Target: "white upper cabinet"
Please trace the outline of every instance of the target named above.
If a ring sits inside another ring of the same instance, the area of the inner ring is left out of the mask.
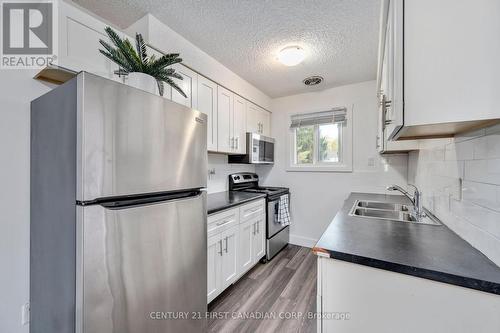
[[[187,97],[182,96],[177,90],[172,88],[172,101],[173,101],[191,108],[197,109],[197,103],[198,99],[197,95],[198,89],[198,74],[181,64],[176,64],[171,66],[176,70],[176,72],[183,77],[183,80],[172,78],[172,79],[183,91],[187,96]]]
[[[246,154],[246,115],[247,101],[243,98],[237,95],[234,95],[233,115],[232,120],[232,127],[233,147],[232,152],[239,154]]]
[[[235,154],[242,154],[246,153],[246,128],[245,117],[247,101],[239,96],[218,85],[217,104],[217,151],[219,152]]]
[[[100,76],[121,81],[113,72],[118,69],[118,65],[109,60],[98,51],[103,48],[99,42],[100,38],[109,42],[104,29],[107,25],[93,17],[64,2],[59,2],[59,25],[58,36],[59,52],[57,62],[59,66],[76,71],[87,71]],[[120,33],[121,37],[126,37],[124,34]]]
[[[246,122],[247,132],[251,132],[261,134],[269,137],[271,132],[270,128],[271,124],[270,118],[270,114],[269,112],[250,102],[247,103]]]
[[[207,147],[208,151],[217,151],[218,134],[217,125],[217,84],[199,75],[198,78],[198,110],[206,114],[207,116]]]
[[[265,135],[266,136],[271,136],[271,113],[261,108],[260,118],[261,126],[261,134]]]
[[[232,118],[234,95],[232,92],[218,85],[218,93],[217,100],[218,98],[217,114],[218,112],[217,120],[218,138],[217,143],[219,152],[231,153],[233,148],[234,143],[234,139],[231,132],[232,128]]]
[[[425,138],[450,136],[465,131],[493,124],[500,119],[500,96],[497,92],[498,80],[500,73],[500,39],[498,35],[500,28],[500,2],[488,0],[468,1],[458,4],[453,0],[443,0],[438,2],[429,0],[385,0],[382,5],[385,10],[382,14],[382,30],[388,33],[384,41],[385,51],[379,61],[379,93],[386,95],[385,124],[390,139]],[[383,77],[387,77],[388,82],[384,82]]]

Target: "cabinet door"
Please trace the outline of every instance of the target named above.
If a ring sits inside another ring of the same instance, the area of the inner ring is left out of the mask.
[[[405,83],[405,126],[479,120],[500,118],[500,95],[498,88],[500,73],[500,40],[499,36],[500,26],[500,1],[480,0],[459,2],[452,0],[405,0],[404,9],[405,57],[404,61],[405,73],[404,77]]]
[[[260,111],[258,106],[250,102],[247,103],[246,120],[246,124],[247,132],[258,133],[260,133]]]
[[[210,151],[217,151],[217,84],[211,81],[200,75],[198,78],[198,110],[206,114],[207,116],[207,149]]]
[[[221,236],[220,234],[208,238],[207,247],[207,303],[214,299],[222,290],[221,281],[222,243]]]
[[[234,282],[238,275],[238,236],[239,226],[235,226],[227,230],[222,233],[222,243],[223,247],[222,256],[221,271],[222,289],[224,289]]]
[[[232,124],[233,126],[232,131],[234,139],[233,152],[240,154],[246,154],[246,123],[245,119],[246,113],[246,100],[240,96],[234,95],[233,118]]]
[[[59,17],[59,29],[58,33],[59,49],[57,64],[61,66],[78,72],[84,70],[100,76],[116,80],[121,82],[123,80],[113,73],[119,66],[109,60],[98,51],[103,48],[98,41],[102,39],[109,42],[108,38],[104,30],[106,26],[104,23],[76,8],[64,2],[60,2]],[[122,37],[126,37],[123,33],[117,32]]]
[[[254,241],[255,228],[255,220],[250,220],[240,224],[239,227],[239,251],[238,255],[239,269],[239,275],[242,275],[252,267],[254,262],[254,254],[252,249],[252,245]]]
[[[388,139],[394,138],[403,125],[403,34],[403,5],[402,1],[390,1],[386,35],[386,49],[385,64],[387,68],[386,74],[387,78],[386,89],[385,115],[386,135]]]
[[[183,65],[179,64],[171,65],[183,78],[184,80],[174,79],[173,80],[183,91],[187,96],[186,98],[181,95],[176,89],[172,89],[172,101],[173,101],[191,108],[197,109],[197,86],[198,74]]]
[[[265,255],[265,215],[262,215],[253,222],[255,226],[255,231],[253,235],[252,248],[253,258],[253,262],[257,262],[259,260]]]
[[[271,113],[263,109],[261,109],[260,114],[261,134],[262,134],[266,136],[271,136]]]
[[[231,125],[231,121],[233,105],[233,100],[234,96],[232,92],[218,85],[217,110],[217,121],[218,137],[217,144],[219,152],[225,152],[230,153],[232,150],[234,139],[231,133],[232,126]]]

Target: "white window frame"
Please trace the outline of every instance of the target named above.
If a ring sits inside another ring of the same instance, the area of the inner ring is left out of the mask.
[[[318,148],[318,140],[317,129],[320,125],[314,125],[315,129],[314,134],[314,150],[313,155],[314,164],[299,164],[295,163],[296,157],[296,140],[295,129],[289,129],[288,138],[288,163],[287,172],[352,172],[353,168],[353,125],[353,111],[352,113],[353,106],[349,107],[346,107],[346,116],[347,120],[343,122],[340,131],[340,143],[339,152],[340,162],[317,162]],[[314,111],[304,112],[304,114],[318,112],[317,110]]]

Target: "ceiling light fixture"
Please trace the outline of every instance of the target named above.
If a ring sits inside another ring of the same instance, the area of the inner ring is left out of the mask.
[[[281,63],[287,66],[295,66],[302,62],[305,58],[306,55],[304,50],[301,48],[297,46],[290,46],[283,49],[279,52],[278,59]]]

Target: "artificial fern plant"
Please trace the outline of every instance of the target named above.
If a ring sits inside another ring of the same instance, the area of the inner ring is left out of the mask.
[[[155,78],[158,86],[159,94],[163,96],[164,87],[164,83],[166,83],[179,92],[182,96],[187,97],[183,90],[171,79],[174,78],[182,80],[183,78],[180,74],[176,73],[174,68],[166,68],[177,63],[181,63],[182,60],[177,53],[167,54],[157,58],[153,54],[150,58],[147,54],[146,45],[141,34],[136,34],[136,41],[135,50],[129,40],[120,38],[116,32],[111,27],[106,27],[105,30],[110,40],[115,47],[103,40],[98,41],[106,50],[98,49],[102,54],[120,66],[118,74],[126,74],[134,72],[140,72],[151,76]]]

